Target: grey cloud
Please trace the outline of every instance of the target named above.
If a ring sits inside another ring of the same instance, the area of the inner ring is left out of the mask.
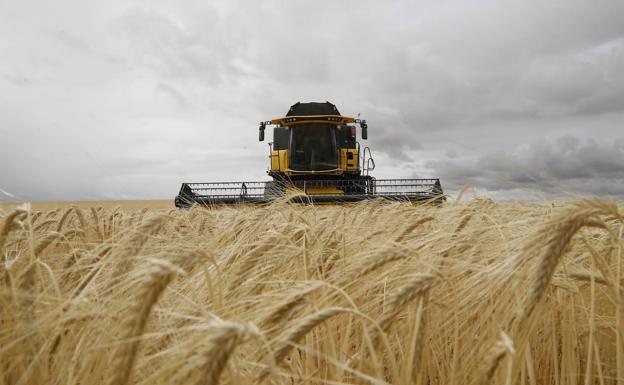
[[[186,107],[189,103],[186,97],[178,90],[174,87],[170,85],[163,83],[159,83],[155,89],[160,92],[169,97],[173,99],[181,106]]]
[[[28,86],[32,81],[27,77],[19,73],[14,73],[10,74],[5,74],[3,78],[11,84],[15,86],[21,87],[22,86]]]
[[[73,50],[84,54],[88,54],[92,52],[91,47],[85,41],[78,37],[67,32],[67,31],[60,29],[62,30],[53,30],[49,31],[49,35],[57,41]]]
[[[539,103],[549,103],[565,105],[573,105],[584,99],[591,98],[601,87],[604,80],[601,72],[589,63],[577,62],[556,58],[543,58],[533,62],[528,66],[521,82],[525,88],[528,96]]]
[[[617,16],[619,5],[597,6],[581,1],[572,3],[556,2],[546,5],[512,3],[504,7],[494,1],[478,8],[458,3],[449,8],[422,3],[413,22],[407,2],[382,10],[371,3],[357,3],[361,16],[355,23],[341,23],[345,6],[332,5],[325,8],[302,2],[239,3],[226,12],[203,12],[200,20],[193,15],[181,23],[166,14],[150,9],[132,8],[118,19],[135,49],[142,55],[141,62],[196,83],[212,85],[244,79],[265,88],[264,98],[280,100],[266,104],[284,105],[284,98],[301,99],[307,95],[329,99],[335,95],[363,104],[374,105],[366,115],[377,118],[376,107],[395,109],[401,113],[381,122],[403,133],[436,129],[452,129],[466,122],[499,121],[591,112],[593,103],[604,107],[616,96],[603,79],[606,64],[595,59],[605,54],[595,52],[581,61],[576,57],[621,34],[624,30]],[[415,150],[420,143],[415,140],[408,140]],[[380,141],[381,149],[393,153]],[[387,21],[380,29],[378,20]]]
[[[152,69],[160,76],[185,81],[191,81],[210,86],[216,85],[238,74],[236,67],[232,62],[231,49],[226,38],[219,33],[219,20],[214,10],[207,6],[205,12],[201,14],[204,24],[200,27],[193,24],[187,25],[177,21],[165,13],[153,9],[138,7],[133,7],[127,10],[111,22],[111,30],[120,36],[127,44],[128,53],[134,62]]]
[[[564,136],[552,141],[544,141],[521,145],[509,151],[494,151],[475,157],[449,157],[435,161],[430,161],[427,165],[453,188],[466,184],[474,185],[480,188],[497,191],[520,189],[549,191],[562,194],[569,193],[578,193],[624,195],[624,139],[599,142],[592,139],[583,140],[572,136]]]

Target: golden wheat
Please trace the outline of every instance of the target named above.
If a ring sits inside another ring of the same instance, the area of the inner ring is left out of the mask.
[[[107,208],[78,206],[33,212],[28,205],[0,212],[0,384],[217,384],[352,384],[356,383],[437,385],[489,384],[624,384],[623,203],[595,200],[578,202],[498,204],[482,198],[465,203],[456,202],[437,207],[379,200],[343,206],[297,205],[282,199],[271,206],[195,207],[189,210]]]

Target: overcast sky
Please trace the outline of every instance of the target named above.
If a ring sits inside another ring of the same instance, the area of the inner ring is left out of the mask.
[[[439,177],[449,192],[469,183],[480,193],[494,198],[576,194],[624,195],[624,0],[422,1],[86,1],[0,1],[0,200],[34,200],[138,198],[173,198],[183,181],[266,180],[268,145],[257,141],[257,122],[281,116],[297,101],[332,101],[344,115],[360,115],[369,122],[369,141],[377,166],[375,177]]]

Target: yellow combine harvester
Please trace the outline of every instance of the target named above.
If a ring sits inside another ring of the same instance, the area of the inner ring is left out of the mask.
[[[369,147],[361,147],[356,138],[357,128],[359,124],[362,139],[367,140],[367,121],[341,115],[334,104],[326,103],[297,103],[291,106],[286,116],[259,123],[259,140],[264,141],[266,126],[273,126],[273,141],[270,145],[270,167],[268,174],[272,181],[243,182],[183,183],[175,202],[177,207],[188,207],[194,204],[205,204],[268,203],[290,192],[298,192],[293,199],[302,202],[353,202],[368,199],[381,198],[397,200],[441,202],[445,200],[439,179],[376,179],[369,174],[376,167]]]

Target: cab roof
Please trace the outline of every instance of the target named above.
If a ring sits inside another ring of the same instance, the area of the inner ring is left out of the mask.
[[[312,102],[304,103],[298,102],[290,107],[290,108],[286,115],[287,117],[292,116],[308,116],[331,115],[335,115],[340,116],[340,113],[335,105],[327,101],[325,102]]]

